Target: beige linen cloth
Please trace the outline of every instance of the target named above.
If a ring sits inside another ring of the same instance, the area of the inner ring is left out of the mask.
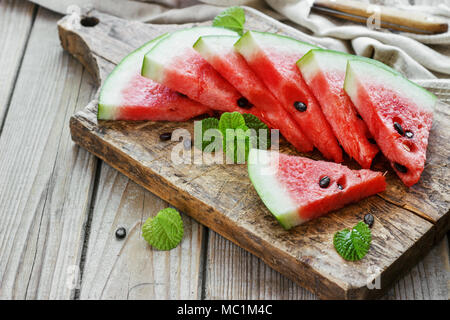
[[[397,69],[411,79],[435,93],[441,100],[450,103],[450,32],[436,35],[422,35],[407,33],[396,33],[385,30],[379,30],[314,13],[310,11],[313,0],[154,0],[30,0],[51,10],[64,14],[69,13],[76,6],[82,8],[91,8],[123,18],[152,23],[183,23],[210,20],[227,6],[238,5],[245,5],[256,9],[305,33],[305,39],[314,38],[314,42],[327,48],[344,51],[377,59]],[[445,18],[450,22],[450,0],[442,1],[429,1],[430,5],[424,6],[409,6],[407,0],[402,1],[394,0],[373,0],[367,1],[375,4],[394,5],[404,10],[425,12]]]

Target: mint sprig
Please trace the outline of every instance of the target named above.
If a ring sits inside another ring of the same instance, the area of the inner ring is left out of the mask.
[[[371,242],[371,232],[369,228],[365,223],[361,221],[356,225],[351,230],[347,229],[342,230],[335,233],[333,241],[336,250],[345,260],[352,261],[356,261],[362,259],[366,255],[369,250]]]
[[[250,129],[254,129],[257,135],[257,147],[260,148],[266,149],[270,148],[271,139],[270,132],[270,131],[267,125],[260,120],[259,118],[252,114],[242,114],[244,118],[246,126]],[[263,132],[264,136],[264,137],[259,136]],[[262,129],[265,131],[260,131],[258,130]]]
[[[223,27],[229,29],[238,33],[241,35],[243,34],[243,27],[245,23],[245,13],[243,9],[236,6],[228,8],[215,17],[213,21],[213,26]]]
[[[148,218],[142,227],[142,234],[145,240],[152,246],[159,250],[170,250],[176,247],[181,242],[184,232],[183,223],[180,215],[178,211],[172,208],[167,208],[158,212],[157,216]]]
[[[242,163],[248,159],[249,150],[253,147],[266,149],[270,147],[270,130],[259,118],[251,114],[242,114],[238,112],[226,112],[221,115],[220,120],[213,118],[207,118],[202,120],[202,129],[201,144],[195,145],[206,152],[212,152],[215,148],[216,134],[210,142],[210,138],[205,136],[206,131],[210,129],[216,129],[220,131],[222,138],[222,146],[225,153],[236,163]],[[227,139],[227,130],[233,130],[229,134]],[[255,131],[248,132],[249,129],[253,129]],[[264,128],[264,132],[259,130]],[[259,135],[264,134],[264,136]]]
[[[210,129],[214,130],[218,130],[219,128],[219,120],[215,118],[205,118],[207,119],[203,119],[201,123],[202,127],[202,145],[201,147],[202,151],[208,152],[212,152],[214,148],[214,144],[217,137],[213,135],[214,136],[210,136],[205,133]]]

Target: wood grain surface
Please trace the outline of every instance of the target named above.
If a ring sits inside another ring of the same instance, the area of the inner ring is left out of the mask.
[[[90,76],[75,59],[63,53],[59,45],[55,24],[59,16],[44,10],[39,10],[26,48],[0,140],[0,231],[0,299],[71,299],[74,293],[67,284],[68,271],[76,273],[79,265],[88,210],[92,192],[92,184],[97,161],[92,155],[72,143],[67,125],[72,114],[81,109],[94,96],[95,88]]]
[[[71,119],[72,136],[75,141],[154,193],[209,227],[260,257],[268,264],[300,284],[324,297],[353,298],[378,297],[401,272],[408,268],[429,250],[439,235],[436,226],[443,230],[448,229],[448,220],[440,210],[439,203],[430,203],[439,215],[425,217],[421,212],[402,209],[388,196],[384,199],[376,196],[288,232],[281,229],[259,200],[250,184],[243,166],[220,166],[173,165],[170,160],[170,150],[174,143],[165,144],[159,141],[159,134],[181,126],[192,131],[192,123],[188,122],[183,124],[143,122],[108,122],[96,123],[95,102]],[[134,22],[129,22],[95,13],[102,23],[90,29],[67,23],[67,18],[60,22],[60,34],[63,46],[72,53],[101,80],[111,69],[133,46],[137,47],[147,40],[167,30],[173,30],[174,26],[144,25]],[[377,217],[373,248],[367,258],[357,263],[344,263],[332,247],[331,238],[336,230],[353,225],[366,212],[372,212]],[[249,10],[247,14],[249,28],[261,30],[275,29],[283,33],[292,33],[293,28],[285,31],[276,24]],[[440,188],[444,195],[448,194],[448,184],[440,184],[446,177],[428,180],[424,174],[424,189]],[[382,290],[367,290],[367,281],[381,274]],[[425,169],[433,177],[434,166]],[[437,120],[437,130],[441,129]],[[430,141],[430,145],[440,143]],[[405,199],[404,195],[395,199]]]

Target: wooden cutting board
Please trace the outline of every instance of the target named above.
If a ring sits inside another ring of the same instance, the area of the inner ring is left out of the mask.
[[[449,229],[450,175],[447,167],[450,157],[450,107],[442,103],[437,104],[428,150],[428,161],[421,180],[414,188],[406,189],[381,157],[376,161],[375,168],[388,171],[387,177],[389,185],[387,191],[288,231],[281,227],[262,203],[250,182],[245,165],[174,165],[170,159],[172,149],[178,142],[160,142],[159,135],[181,127],[193,132],[193,123],[104,121],[97,121],[96,114],[97,103],[94,99],[84,110],[72,116],[70,124],[73,141],[91,152],[136,182],[203,224],[259,257],[273,268],[323,298],[358,299],[378,297],[386,291],[391,283],[420,259]],[[123,20],[97,12],[90,12],[89,17],[65,16],[58,24],[62,46],[75,57],[89,70],[100,85],[116,64],[131,51],[160,34],[194,25],[155,25]],[[367,256],[359,262],[346,262],[334,250],[332,239],[335,232],[344,228],[350,228],[363,218],[366,213],[372,213],[375,218],[372,246]],[[301,40],[310,41],[309,37],[250,8],[246,8],[246,28],[285,34]],[[283,152],[297,154],[283,139],[279,146]],[[321,160],[320,155],[313,153],[306,156]],[[354,162],[346,162],[351,167],[358,168]]]

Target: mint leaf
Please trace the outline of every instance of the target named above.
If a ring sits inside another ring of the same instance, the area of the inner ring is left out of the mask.
[[[183,223],[180,215],[178,211],[172,208],[167,208],[158,212],[157,216],[148,218],[142,227],[142,234],[145,240],[152,246],[160,250],[170,250],[176,247],[181,242],[184,232]]]
[[[243,34],[243,27],[245,23],[245,13],[243,9],[239,7],[230,7],[225,10],[215,17],[213,21],[213,26],[223,27],[229,29],[238,33],[241,35]]]
[[[247,160],[249,151],[249,138],[245,133],[248,129],[245,123],[243,115],[238,112],[226,112],[221,115],[219,122],[219,129],[222,133],[223,139],[223,149],[226,154],[229,158],[234,160],[234,163],[243,163]]]
[[[371,241],[371,232],[369,228],[365,223],[361,221],[355,226],[350,230],[346,229],[336,232],[334,236],[333,242],[336,250],[345,260],[354,261],[362,259],[367,253],[370,247]]]
[[[219,120],[215,118],[205,118],[207,119],[203,119],[201,123],[202,127],[202,150],[208,152],[212,152],[213,150],[212,149],[214,148],[208,148],[208,146],[213,146],[216,139],[216,137],[215,136],[211,137],[205,137],[205,133],[207,130],[214,129],[218,130],[219,128]]]
[[[257,147],[259,148],[264,147],[264,149],[269,149],[270,147],[271,140],[270,131],[267,125],[260,120],[259,118],[252,114],[243,114],[246,126],[250,129],[254,129],[256,131],[257,139]],[[265,133],[265,134],[264,138],[259,136],[261,133]],[[262,129],[265,131],[260,131],[258,130]]]

